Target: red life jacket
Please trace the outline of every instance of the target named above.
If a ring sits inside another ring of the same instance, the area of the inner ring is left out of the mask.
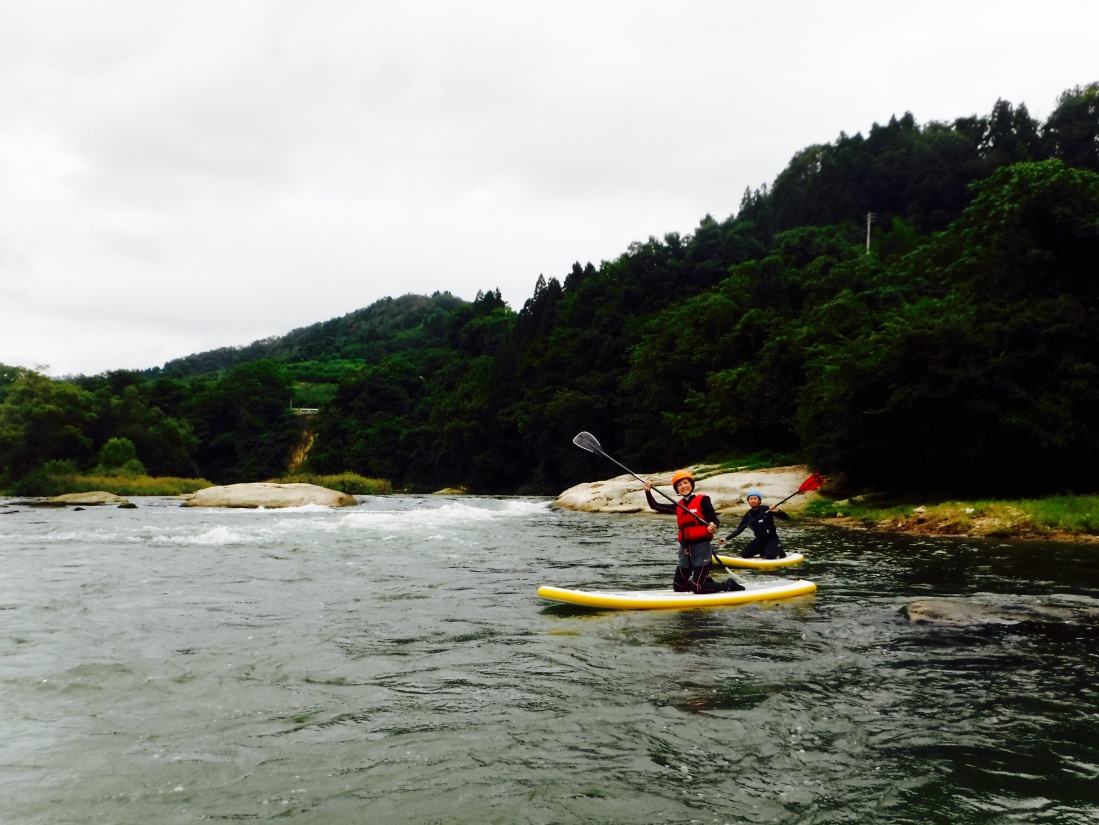
[[[689,501],[685,498],[678,503],[682,506],[676,508],[678,531],[678,539],[680,543],[689,544],[704,541],[709,541],[712,537],[701,509],[704,496],[692,495]],[[698,516],[698,519],[684,511],[685,509]]]

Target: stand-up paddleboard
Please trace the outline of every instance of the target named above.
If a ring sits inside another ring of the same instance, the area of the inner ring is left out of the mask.
[[[803,554],[792,552],[781,558],[771,559],[766,559],[759,557],[745,558],[715,554],[717,561],[728,567],[755,569],[769,569],[798,563],[804,560]]]
[[[539,587],[537,594],[540,598],[559,603],[580,606],[609,609],[645,609],[692,608],[743,604],[749,602],[790,598],[811,593],[817,589],[812,581],[780,579],[767,582],[745,584],[745,590],[707,594],[698,594],[668,590],[628,591],[591,591],[545,586]]]

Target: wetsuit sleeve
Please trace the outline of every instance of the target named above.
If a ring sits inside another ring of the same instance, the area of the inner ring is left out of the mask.
[[[771,512],[772,516],[777,517],[782,520],[789,520],[790,517],[788,513],[780,509],[780,510]]]
[[[676,509],[673,505],[657,503],[652,495],[650,490],[645,491],[647,501],[650,508],[661,513],[674,515],[676,513]]]

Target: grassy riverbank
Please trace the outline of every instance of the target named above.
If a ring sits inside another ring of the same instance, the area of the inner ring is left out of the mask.
[[[857,497],[835,501],[823,496],[812,500],[805,509],[806,515],[830,522],[887,531],[923,534],[979,536],[1002,538],[1099,542],[1099,495],[1060,495],[1035,499],[958,501],[954,500],[920,503],[900,503],[865,497]]]
[[[158,477],[143,475],[96,474],[64,473],[60,474],[33,474],[22,480],[6,492],[11,495],[34,496],[54,496],[75,493],[102,491],[125,497],[132,496],[175,496],[193,492],[214,485],[210,481],[200,478]]]

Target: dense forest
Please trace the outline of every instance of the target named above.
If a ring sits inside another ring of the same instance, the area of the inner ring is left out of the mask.
[[[469,302],[446,293],[389,298],[348,315],[244,347],[198,354],[143,372],[121,371],[53,380],[29,370],[0,366],[0,486],[32,493],[34,476],[59,464],[91,469],[122,442],[133,444],[131,459],[151,474],[199,475],[221,483],[278,477],[306,425],[315,438],[306,467],[318,473],[352,471],[420,491],[462,484],[477,492],[550,494],[609,470],[570,444],[577,431],[593,431],[609,452],[643,473],[701,461],[751,455],[800,460],[856,489],[913,489],[1000,496],[1094,490],[1090,469],[1099,454],[1099,131],[1099,82],[1065,91],[1044,124],[1002,99],[987,116],[919,124],[911,114],[797,153],[770,186],[744,192],[737,212],[721,222],[706,214],[692,233],[634,243],[616,259],[538,279],[532,295],[517,312],[491,287]],[[320,408],[309,420],[293,415],[293,406]]]

